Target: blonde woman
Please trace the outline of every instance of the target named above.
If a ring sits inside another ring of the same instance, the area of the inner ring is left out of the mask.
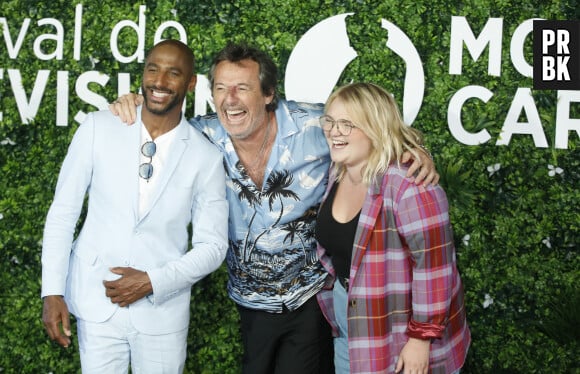
[[[446,195],[440,186],[419,186],[406,176],[409,165],[399,162],[405,150],[415,154],[422,142],[421,133],[404,124],[395,101],[389,92],[374,84],[356,83],[339,88],[331,95],[325,106],[325,114],[319,119],[330,149],[332,163],[328,186],[317,219],[316,232],[319,258],[329,273],[326,288],[318,294],[319,303],[334,332],[336,373],[457,373],[464,362],[470,342],[470,333],[466,321],[461,280],[457,269]]]

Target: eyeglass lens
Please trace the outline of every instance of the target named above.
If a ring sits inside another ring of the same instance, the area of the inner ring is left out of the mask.
[[[331,129],[336,125],[338,132],[346,136],[350,134],[354,125],[350,121],[342,119],[335,120],[328,116],[323,116],[319,118],[323,131],[329,132],[333,130]]]
[[[142,145],[141,150],[142,154],[146,157],[153,157],[156,152],[156,144],[152,141],[148,141]]]
[[[139,176],[144,179],[148,180],[152,177],[153,171],[152,158],[156,152],[156,144],[152,141],[148,141],[142,145],[141,149],[141,153],[146,157],[150,158],[149,162],[143,163],[139,166]]]

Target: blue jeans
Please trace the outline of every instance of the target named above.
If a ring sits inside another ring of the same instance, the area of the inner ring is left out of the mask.
[[[333,301],[335,316],[339,331],[339,336],[334,338],[334,361],[336,374],[346,374],[350,373],[349,355],[348,348],[348,335],[347,312],[347,306],[348,302],[347,297],[347,293],[343,286],[337,280],[334,285],[333,294]]]

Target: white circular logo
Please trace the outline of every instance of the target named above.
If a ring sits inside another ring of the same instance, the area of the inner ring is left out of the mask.
[[[351,47],[347,32],[345,18],[354,13],[345,13],[328,18],[311,27],[300,39],[290,55],[286,70],[285,81],[285,94],[287,99],[304,102],[319,103],[324,103],[327,99],[336,85],[341,74],[348,64],[357,57],[356,51]],[[405,122],[410,125],[417,116],[421,106],[424,94],[425,79],[421,58],[409,37],[395,25],[382,18],[381,25],[389,33],[386,47],[402,58],[406,65],[402,111]]]

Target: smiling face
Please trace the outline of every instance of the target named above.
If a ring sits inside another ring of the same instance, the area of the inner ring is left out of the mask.
[[[367,162],[372,150],[372,143],[369,137],[358,127],[352,129],[349,135],[344,135],[340,133],[335,125],[329,132],[325,131],[325,135],[330,149],[331,158],[333,162],[344,165],[347,169],[360,170]],[[356,122],[348,113],[341,99],[337,98],[327,107],[326,114],[336,120],[342,119],[350,121],[357,127]]]
[[[213,98],[217,113],[221,123],[232,138],[242,140],[249,138],[262,126],[267,125],[268,113],[265,106],[273,100],[273,95],[264,95],[261,89],[259,76],[260,72],[258,63],[250,59],[235,62],[222,61],[217,64],[214,74],[214,83],[212,89]]]
[[[181,112],[181,106],[187,92],[193,90],[197,79],[193,73],[193,57],[188,55],[186,50],[178,45],[168,42],[156,46],[149,54],[146,60],[143,73],[142,88],[145,108],[154,115],[164,115],[170,113],[174,113]]]

